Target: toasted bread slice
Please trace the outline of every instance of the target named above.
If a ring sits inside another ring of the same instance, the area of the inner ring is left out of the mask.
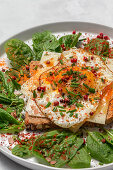
[[[25,123],[27,131],[28,130],[35,130],[39,129],[40,130],[41,129],[42,130],[46,129],[51,128],[51,129],[56,127],[56,125],[51,122],[48,118],[44,117],[33,116],[29,115],[26,111],[25,119]]]

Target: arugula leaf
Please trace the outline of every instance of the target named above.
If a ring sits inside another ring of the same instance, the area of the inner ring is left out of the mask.
[[[102,140],[103,138],[99,132],[88,132],[87,143],[87,147],[92,157],[97,160],[103,163],[107,163],[105,164],[113,162],[113,147],[109,146],[111,145],[107,143],[102,143]]]
[[[9,63],[11,64],[13,68],[17,70],[21,68],[21,66],[29,65],[29,64],[33,59],[33,53],[30,47],[22,41],[18,39],[12,39],[8,41],[7,41],[4,48],[5,48],[5,49],[7,56],[11,62]]]
[[[50,31],[43,31],[45,32],[41,32],[35,33],[32,37],[33,44],[33,48],[35,55],[34,61],[35,60],[40,60],[42,55],[43,51],[55,51],[56,49],[59,45],[59,43],[55,36],[53,35],[52,34]]]
[[[91,159],[91,157],[87,151],[88,150],[84,147],[82,147],[82,149],[81,147],[73,158],[68,164],[71,168],[86,168],[90,167]]]

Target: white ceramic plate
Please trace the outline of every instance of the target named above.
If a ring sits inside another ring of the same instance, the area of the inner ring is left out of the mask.
[[[31,39],[33,34],[40,31],[49,30],[53,33],[56,34],[58,34],[72,32],[72,30],[76,30],[77,31],[90,33],[94,34],[98,34],[101,32],[102,32],[107,35],[112,39],[113,39],[113,28],[112,28],[105,26],[97,24],[92,23],[80,22],[59,22],[61,23],[56,23],[48,24],[40,26],[35,27],[24,31],[12,37],[10,37],[10,39],[15,38],[22,39],[20,40],[27,41]],[[50,170],[48,169],[54,170],[58,170],[62,168],[57,168],[51,167],[45,165],[39,164],[36,158],[24,159],[18,157],[11,154],[11,152],[5,147],[0,146],[0,148],[1,152],[9,158],[18,163],[24,166],[32,169],[33,170],[38,170],[36,169],[45,170]],[[103,169],[101,170],[108,169],[112,169],[113,167],[113,163],[101,166],[97,166],[90,168],[86,168],[90,170],[99,169]],[[7,40],[1,44],[0,47],[0,57],[4,55],[4,45]],[[64,168],[63,167],[62,170],[64,170]],[[69,170],[68,168],[67,170]]]

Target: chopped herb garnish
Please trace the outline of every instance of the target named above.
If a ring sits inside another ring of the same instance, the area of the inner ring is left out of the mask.
[[[66,112],[66,110],[60,109],[58,110],[61,112]]]
[[[78,113],[76,113],[75,116],[75,118],[78,118]]]
[[[58,71],[59,73],[66,68],[63,68]]]
[[[100,97],[95,97],[94,100],[100,100]]]
[[[53,112],[56,112],[57,111],[57,107],[54,107],[53,110]]]
[[[90,88],[89,86],[84,83],[82,84],[90,91],[88,92],[95,93],[95,89],[94,88]]]
[[[76,103],[76,107],[79,107],[77,108],[82,107],[83,107],[83,104],[79,103]]]
[[[34,70],[37,70],[38,67],[37,64],[34,68]]]
[[[57,84],[54,80],[53,82],[56,87],[57,85]]]
[[[60,62],[63,66],[63,60],[60,60]]]
[[[35,89],[33,92],[33,98],[36,98],[37,96]]]
[[[24,76],[23,70],[20,70],[20,75],[23,76]]]
[[[60,114],[62,117],[64,115],[61,111]]]
[[[73,56],[68,57],[71,58],[73,58]]]
[[[72,114],[71,112],[69,116],[72,117],[73,115],[73,111]]]
[[[102,78],[101,79],[101,80],[104,84],[105,80]]]
[[[59,108],[65,108],[62,106],[56,106]]]
[[[61,84],[62,82],[61,78],[58,82],[59,83]]]
[[[51,102],[47,102],[49,103],[44,107],[48,108],[51,104]]]
[[[70,113],[78,111],[76,110],[78,109],[75,109],[67,111],[67,113]]]
[[[43,98],[44,92],[42,92],[40,96],[40,98]]]

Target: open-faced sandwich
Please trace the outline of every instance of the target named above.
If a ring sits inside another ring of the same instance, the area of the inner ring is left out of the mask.
[[[0,71],[1,84],[0,99],[0,133],[19,133],[16,139],[10,147],[16,145],[12,150],[12,154],[22,157],[27,157],[33,155],[37,157],[41,163],[45,163],[52,166],[59,167],[83,168],[90,167],[91,157],[99,161],[100,164],[113,162],[113,130],[109,130],[105,128],[108,125],[113,122],[113,68],[112,70],[113,62],[112,58],[113,56],[113,51],[110,39],[102,33],[93,36],[92,38],[85,34],[77,33],[74,30],[72,34],[63,36],[58,39],[48,31],[34,34],[32,39],[33,43],[33,50],[26,44],[20,40],[14,39],[9,40],[5,45],[5,51],[12,67],[5,70],[1,67],[2,71]],[[33,131],[35,130],[35,134],[31,132],[32,136],[29,137],[23,136],[19,132],[25,129]],[[46,130],[49,131],[40,136],[36,137],[38,130],[42,131]],[[92,127],[101,127],[101,132],[96,131],[92,132]],[[87,138],[87,143],[83,137],[84,133]]]

